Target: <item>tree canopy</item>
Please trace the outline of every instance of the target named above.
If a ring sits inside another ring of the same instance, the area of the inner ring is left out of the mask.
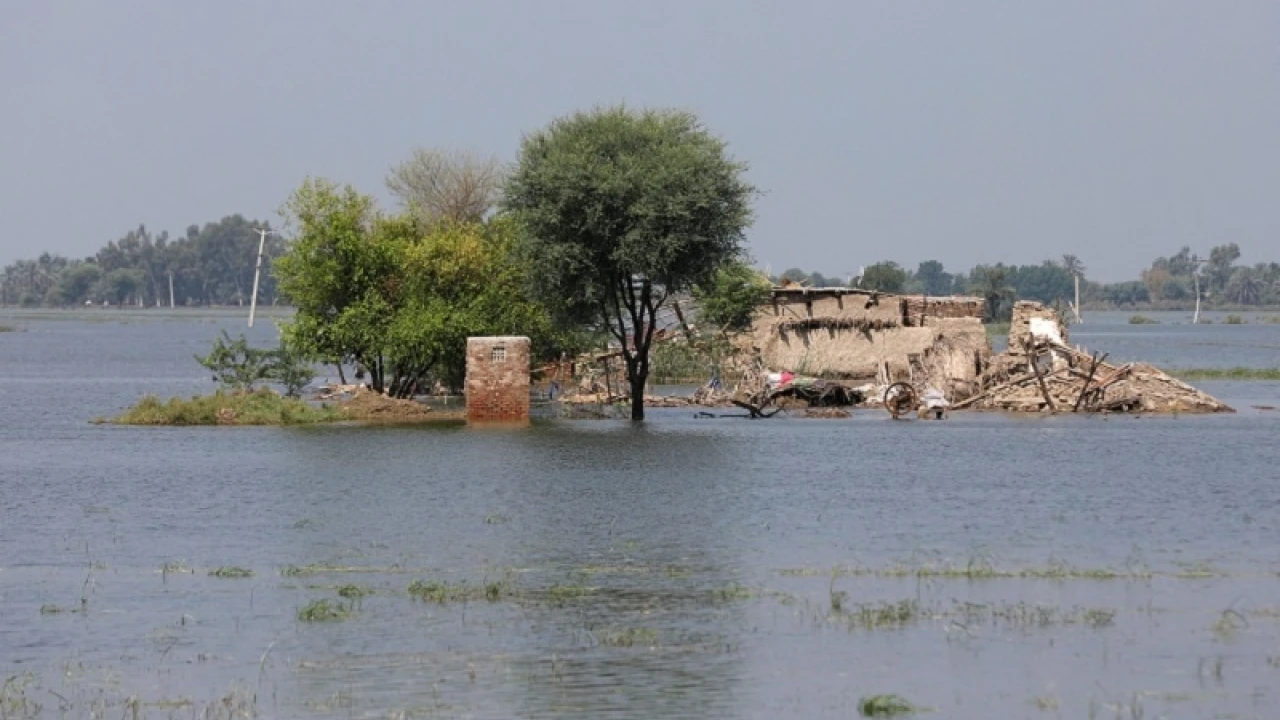
[[[270,228],[270,223],[249,220],[240,215],[230,215],[216,222],[190,226],[183,237],[171,238],[167,232],[156,234],[143,225],[108,243],[93,256],[82,259],[71,259],[46,253],[33,260],[20,260],[0,270],[0,304],[51,305],[78,305],[87,302],[151,307],[169,304],[171,277],[175,305],[220,305],[249,303],[260,235],[255,228]],[[270,272],[272,261],[283,251],[283,240],[268,234],[265,247],[260,299],[273,303],[279,295]]]
[[[368,371],[372,388],[401,398],[422,392],[435,380],[457,389],[464,376],[466,337],[473,335],[528,335],[543,355],[552,351],[556,341],[547,310],[526,296],[527,268],[516,257],[517,232],[510,218],[498,218],[485,223],[471,222],[423,224],[411,215],[381,215],[370,197],[327,181],[308,179],[293,195],[284,208],[299,234],[277,265],[278,281],[297,307],[293,321],[285,326],[285,335],[294,347],[323,362],[355,362]]]
[[[756,190],[742,178],[746,166],[728,156],[724,142],[710,133],[693,114],[679,111],[639,110],[619,106],[578,113],[560,119],[524,138],[514,172],[506,185],[504,207],[520,221],[537,292],[561,318],[607,329],[620,346],[631,387],[633,420],[644,418],[643,398],[657,313],[670,295],[713,280],[715,271],[741,256],[745,230],[751,222],[751,200]]]
[[[693,288],[693,296],[699,303],[700,319],[726,331],[743,331],[750,327],[756,309],[769,299],[771,284],[767,277],[744,262],[732,262],[718,269],[709,281]]]

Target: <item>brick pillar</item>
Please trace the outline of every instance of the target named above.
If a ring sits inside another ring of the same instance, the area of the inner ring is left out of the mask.
[[[465,392],[468,421],[528,421],[530,404],[530,341],[528,337],[510,336],[506,337],[471,337],[467,342]]]

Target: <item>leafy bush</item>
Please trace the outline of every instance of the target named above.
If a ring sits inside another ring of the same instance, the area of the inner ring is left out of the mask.
[[[1245,324],[1245,321],[1243,317],[1239,315],[1232,314],[1227,316],[1224,321],[1225,324],[1232,325],[1238,325]]]
[[[859,713],[865,717],[887,717],[914,713],[919,710],[909,702],[900,696],[892,694],[876,695],[863,698],[859,701]]]
[[[757,308],[768,300],[771,284],[762,274],[744,263],[734,262],[717,270],[709,283],[694,288],[693,295],[700,305],[699,319],[727,331],[741,331],[750,328],[753,315]]]
[[[1129,324],[1134,325],[1142,325],[1159,324],[1159,321],[1143,315],[1135,315],[1130,317]]]
[[[243,333],[233,341],[225,329],[215,341],[209,354],[202,357],[197,355],[196,360],[204,367],[213,372],[213,380],[229,388],[240,391],[251,392],[256,384],[262,382],[276,382],[283,386],[287,397],[298,397],[302,389],[313,379],[315,374],[310,364],[290,344],[282,340],[279,348],[271,350],[250,347]]]

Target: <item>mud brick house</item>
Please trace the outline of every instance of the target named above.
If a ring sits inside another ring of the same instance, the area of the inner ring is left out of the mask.
[[[984,299],[971,297],[938,297],[891,295],[859,289],[784,286],[773,288],[770,300],[757,311],[752,325],[752,343],[768,368],[856,383],[908,381],[938,387],[952,395],[967,396],[977,390],[979,378],[992,353],[983,323]]]

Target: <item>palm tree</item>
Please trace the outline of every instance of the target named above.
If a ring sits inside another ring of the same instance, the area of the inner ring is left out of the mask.
[[[1248,267],[1240,267],[1233,272],[1225,288],[1225,294],[1230,301],[1245,305],[1254,305],[1260,303],[1264,288],[1263,284],[1254,268]]]
[[[1086,270],[1084,265],[1078,257],[1072,254],[1063,254],[1061,262],[1061,266],[1069,273],[1076,276],[1083,277]]]
[[[1001,264],[993,266],[979,266],[974,269],[973,276],[974,281],[971,285],[971,291],[979,293],[984,299],[986,303],[986,320],[990,322],[1007,317],[1006,304],[1011,311],[1012,302],[1016,297],[1016,290],[1008,285],[1009,269]]]

